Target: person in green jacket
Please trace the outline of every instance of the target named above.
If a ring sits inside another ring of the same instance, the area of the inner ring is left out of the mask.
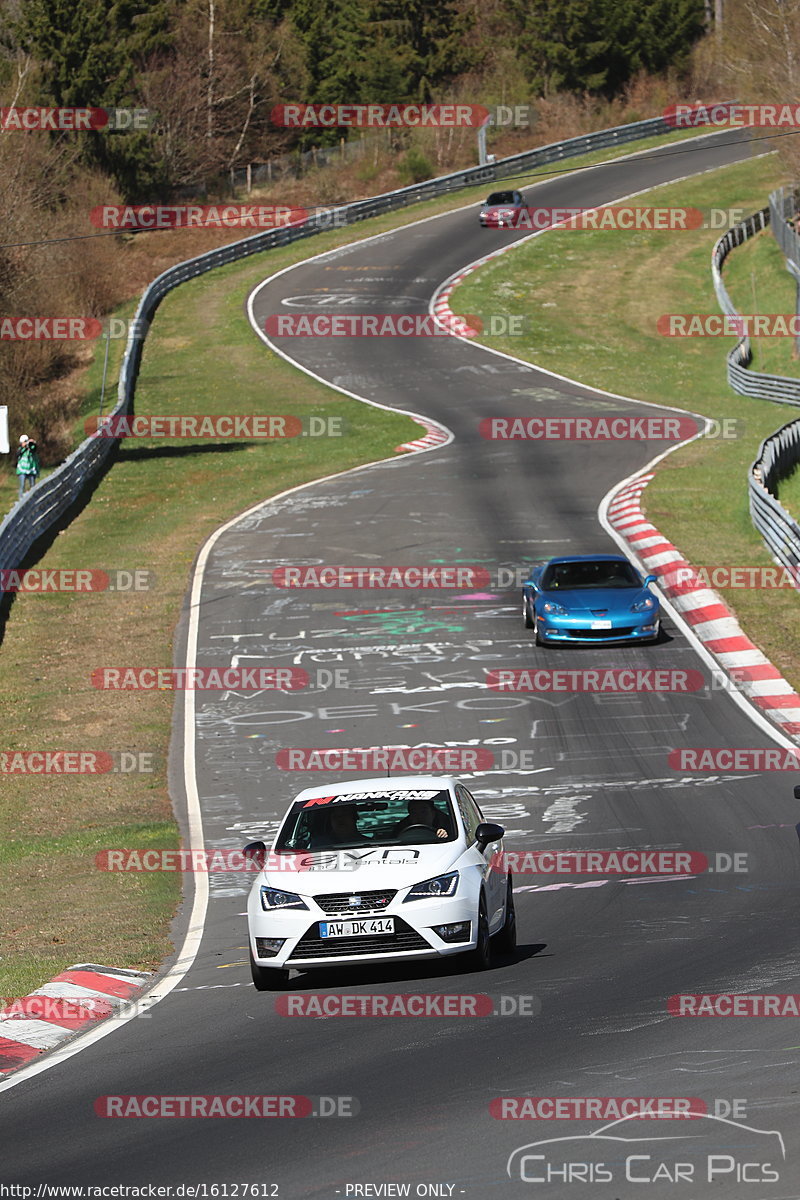
[[[39,464],[36,443],[23,433],[20,437],[20,443],[16,458],[16,472],[19,478],[19,500],[22,499],[27,481],[30,489],[34,487],[39,471]]]

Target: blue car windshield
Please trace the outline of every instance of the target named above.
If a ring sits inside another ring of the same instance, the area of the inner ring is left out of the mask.
[[[579,561],[550,564],[543,573],[540,585],[542,590],[564,590],[602,588],[621,588],[642,587],[642,581],[633,567],[626,561],[600,560],[598,561]]]

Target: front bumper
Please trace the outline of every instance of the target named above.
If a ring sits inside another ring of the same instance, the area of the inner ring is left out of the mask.
[[[250,944],[254,959],[260,966],[280,969],[322,967],[339,964],[372,962],[381,963],[404,959],[433,959],[461,953],[476,948],[475,911],[468,898],[457,895],[448,900],[395,902],[380,912],[358,911],[343,919],[394,918],[395,930],[394,934],[379,934],[341,938],[321,938],[318,924],[334,919],[306,897],[309,911],[298,910],[270,913],[259,911],[249,906],[248,917]],[[433,926],[469,922],[469,938],[463,941],[447,942],[435,932]],[[283,938],[284,942],[277,954],[264,957],[258,953],[257,938]]]
[[[650,612],[645,614],[629,613],[610,619],[610,628],[598,628],[599,621],[570,616],[538,616],[537,625],[539,636],[545,641],[554,643],[601,644],[620,642],[653,641],[659,636],[660,614]]]

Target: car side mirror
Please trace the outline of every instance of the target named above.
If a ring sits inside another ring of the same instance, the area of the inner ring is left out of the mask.
[[[645,578],[643,586],[647,587],[650,583],[655,583],[658,581],[658,577],[654,574],[650,574]]]
[[[256,863],[261,868],[263,868],[267,847],[263,840],[257,840],[246,845],[243,850],[244,857],[249,861]]]
[[[489,843],[501,840],[505,833],[505,829],[497,823],[485,822],[478,825],[476,832],[476,839],[479,850],[483,851]]]
[[[530,578],[525,581],[525,586],[530,587],[534,591],[538,592],[540,590],[537,582]]]

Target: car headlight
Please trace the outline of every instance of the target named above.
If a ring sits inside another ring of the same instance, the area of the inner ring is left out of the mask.
[[[420,899],[433,899],[453,896],[457,889],[459,873],[455,871],[432,878],[414,885],[405,898],[404,902]]]
[[[261,885],[260,894],[262,908],[266,911],[272,911],[278,909],[307,909],[308,907],[301,897],[297,894]]]
[[[643,612],[653,610],[656,606],[656,600],[651,596],[646,596],[631,606],[631,612]]]
[[[556,615],[568,615],[568,610],[559,604],[552,602],[545,602],[543,605],[543,610],[544,612]]]

